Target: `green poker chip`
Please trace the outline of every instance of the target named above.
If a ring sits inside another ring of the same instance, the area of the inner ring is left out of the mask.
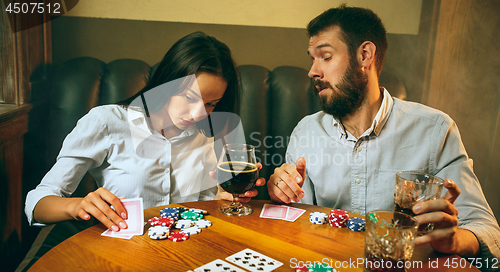
[[[195,220],[195,221],[200,219],[203,218],[203,215],[197,212],[191,211],[186,211],[182,213],[181,214],[181,218],[189,220]]]

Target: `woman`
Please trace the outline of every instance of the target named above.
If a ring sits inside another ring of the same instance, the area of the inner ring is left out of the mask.
[[[53,223],[71,219],[88,220],[93,216],[114,232],[127,227],[125,221],[127,214],[119,198],[143,197],[145,208],[179,202],[218,199],[231,200],[231,195],[218,189],[208,173],[215,169],[216,159],[213,149],[213,135],[219,133],[210,127],[201,130],[202,125],[212,111],[238,113],[240,98],[240,89],[237,71],[229,49],[225,44],[199,31],[181,39],[169,50],[144,89],[132,97],[115,105],[96,107],[81,119],[65,140],[56,163],[36,188],[28,193],[25,211],[30,223]],[[99,188],[83,198],[68,198],[76,188],[87,170],[95,179]],[[254,188],[239,200],[245,202],[258,193]],[[256,185],[262,185],[266,182],[261,178]]]

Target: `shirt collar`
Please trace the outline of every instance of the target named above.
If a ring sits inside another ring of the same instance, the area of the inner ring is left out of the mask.
[[[147,122],[143,109],[139,107],[129,106],[127,109],[129,126],[131,126],[132,137],[134,141],[134,145],[138,145],[147,138],[152,135],[160,137],[164,137],[161,134],[153,130],[151,130]],[[196,128],[194,126],[190,126],[185,130],[177,136],[171,138],[166,140],[170,142],[174,142],[179,140],[185,137],[191,136],[197,132]],[[137,129],[141,131],[141,133],[137,133],[132,127]]]
[[[387,90],[383,87],[381,87],[381,91],[383,95],[383,99],[380,107],[373,121],[371,126],[361,137],[369,135],[373,133],[377,136],[379,135],[388,118],[393,106],[393,99]],[[337,128],[339,139],[345,138],[345,139],[349,138],[347,132],[340,119],[334,116],[333,121],[333,125]]]

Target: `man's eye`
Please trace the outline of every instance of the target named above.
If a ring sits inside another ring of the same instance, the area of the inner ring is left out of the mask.
[[[331,60],[332,57],[331,56],[329,57],[325,57],[324,60],[326,61]]]
[[[190,100],[188,101],[193,101],[193,98],[188,95],[185,95],[186,99]]]
[[[215,107],[216,105],[217,104],[207,103],[206,102],[206,106],[211,107]]]

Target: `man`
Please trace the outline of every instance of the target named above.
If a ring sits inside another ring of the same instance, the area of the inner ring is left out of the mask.
[[[420,104],[399,100],[390,96],[389,92],[378,84],[378,78],[383,67],[387,45],[385,28],[376,14],[369,10],[343,6],[328,10],[311,21],[307,27],[310,38],[308,52],[313,62],[308,76],[314,79],[314,90],[320,97],[323,111],[306,117],[298,124],[292,133],[286,155],[287,162],[275,170],[268,183],[271,199],[278,202],[302,201],[301,202],[345,210],[363,215],[372,210],[381,209],[393,209],[395,175],[398,171],[409,170],[426,172],[446,179],[444,185],[447,191],[442,199],[428,201],[415,205],[413,209],[420,224],[435,223],[435,231],[416,239],[416,245],[429,243],[437,251],[456,254],[465,257],[482,257],[490,262],[500,258],[500,230],[492,212],[487,203],[461,140],[457,126],[448,115]]]

